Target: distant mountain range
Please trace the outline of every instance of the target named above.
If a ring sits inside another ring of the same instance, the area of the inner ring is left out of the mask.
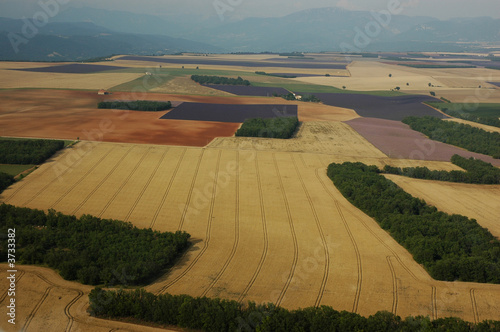
[[[61,61],[86,59],[114,54],[133,54],[146,55],[185,52],[214,53],[219,52],[261,52],[266,51],[279,52],[302,51],[308,52],[331,51],[453,51],[470,50],[474,43],[492,43],[500,41],[500,19],[484,18],[473,18],[453,19],[444,21],[429,17],[415,17],[396,15],[382,18],[388,25],[380,23],[371,11],[350,11],[334,7],[305,10],[281,17],[267,18],[249,18],[238,21],[221,22],[218,18],[207,18],[180,16],[165,17],[89,8],[69,8],[52,18],[50,22],[31,35],[25,36],[27,20],[0,18],[0,59],[9,60]]]

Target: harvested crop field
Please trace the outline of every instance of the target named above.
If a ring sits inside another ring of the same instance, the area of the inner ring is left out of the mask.
[[[367,117],[400,121],[408,116],[433,116],[441,118],[445,118],[446,116],[432,108],[423,104],[423,102],[432,101],[438,101],[431,97],[411,95],[407,96],[390,97],[372,96],[374,95],[351,94],[317,93],[316,96],[324,103],[331,106],[350,108],[356,111],[360,116]]]
[[[375,146],[391,158],[415,159],[424,160],[449,161],[455,153],[467,158],[473,157],[500,167],[500,160],[484,155],[472,152],[447,144],[431,140],[421,133],[411,130],[407,125],[397,121],[369,118],[360,118],[345,122],[348,124]]]
[[[25,266],[17,265],[16,300],[16,325],[9,324],[5,318],[0,321],[0,330],[5,332],[26,331],[85,331],[106,332],[114,330],[122,330],[138,332],[173,332],[173,330],[156,328],[115,321],[111,321],[90,317],[86,311],[88,304],[88,294],[93,287],[83,285],[79,283],[66,281],[51,269],[27,265]],[[1,269],[0,276],[0,286],[2,290],[0,297],[0,304],[3,308],[7,306],[9,298],[3,290],[8,288],[7,272],[8,268],[7,264],[0,264]]]
[[[257,96],[270,97],[274,94],[283,95],[290,93],[289,91],[283,88],[277,87],[276,88],[270,87],[245,86],[230,85],[220,85],[208,84],[203,86],[241,96]]]
[[[14,69],[17,70],[33,72],[56,73],[79,74],[96,73],[113,70],[126,69],[126,67],[113,66],[84,64],[73,64],[69,64],[52,66],[46,67],[30,68]]]
[[[265,60],[255,61],[235,60],[225,59],[227,60],[217,59],[196,58],[198,59],[182,57],[173,58],[161,57],[129,56],[124,56],[118,59],[120,60],[131,61],[146,61],[158,63],[163,63],[184,65],[208,65],[229,66],[233,66],[255,68],[275,67],[282,68],[293,68],[316,69],[346,69],[346,64],[309,61],[269,61]]]
[[[414,179],[406,177],[394,175],[384,175],[413,196],[422,199],[441,210],[450,214],[461,214],[477,220],[482,227],[486,228],[495,236],[500,239],[500,185],[482,185],[455,183],[437,181]]]
[[[0,92],[1,103],[0,108],[0,131],[3,136],[53,138],[74,140],[78,137],[83,140],[119,142],[203,146],[210,142],[214,137],[232,136],[240,124],[229,123],[194,121],[180,121],[160,120],[162,113],[97,109],[97,103],[103,99],[110,100],[129,100],[133,98],[133,94],[119,93],[108,96],[98,96],[96,92],[69,91],[59,90],[9,90]],[[169,101],[165,97],[159,94],[145,94],[140,97],[146,100]]]
[[[210,148],[205,149],[126,144],[83,142],[63,153],[2,193],[0,199],[11,204],[47,209],[53,208],[64,213],[80,215],[87,214],[130,221],[137,226],[165,231],[185,230],[192,235],[194,246],[171,271],[146,288],[155,293],[202,295],[245,301],[250,300],[272,302],[290,308],[323,305],[367,315],[384,310],[404,316],[423,315],[433,317],[457,316],[470,321],[499,318],[500,285],[439,282],[431,279],[414,259],[371,219],[350,204],[336,189],[324,171],[333,157],[329,155],[263,151],[251,151]],[[44,303],[45,298],[60,295],[49,285],[40,286],[27,277],[28,283],[19,282],[19,294],[38,294],[39,302],[24,300],[26,308],[36,308],[30,324],[39,326],[64,310],[64,303],[69,303],[80,294],[71,290],[73,283],[65,283],[60,287],[69,295],[52,314]],[[67,310],[79,327],[93,326],[97,322],[90,317],[79,319],[77,313],[84,309],[88,300],[83,296]],[[117,328],[119,323],[105,321],[105,326]],[[64,319],[64,326],[72,319]]]
[[[213,104],[185,102],[168,113],[161,117],[161,119],[176,120],[214,121],[218,122],[241,123],[248,119],[257,118],[294,117],[298,116],[297,105],[278,105],[274,104],[260,105]]]

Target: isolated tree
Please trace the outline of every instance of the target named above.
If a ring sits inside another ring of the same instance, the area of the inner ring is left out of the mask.
[[[429,93],[433,96],[436,96],[436,93],[433,91],[432,91]]]
[[[392,77],[392,74],[389,74],[389,77]]]
[[[398,91],[400,90],[400,87],[398,86],[394,89]]]
[[[432,83],[428,83],[428,86],[431,87],[432,85]]]
[[[344,91],[346,88],[346,86],[343,86]]]
[[[408,86],[411,84],[407,83],[405,84]]]

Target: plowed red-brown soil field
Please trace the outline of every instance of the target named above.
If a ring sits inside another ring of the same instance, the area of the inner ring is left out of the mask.
[[[173,101],[174,105],[183,101],[216,104],[283,104],[298,105],[279,98],[231,97],[174,95],[151,93],[116,93],[106,96],[98,96],[96,91],[52,90],[2,90],[0,94],[0,135],[4,136],[67,139],[74,140],[78,137],[82,140],[192,146],[204,146],[217,137],[232,137],[240,124],[205,121],[159,120],[166,112],[144,112],[97,109],[97,102],[104,100],[146,100]],[[300,116],[301,120],[347,120],[359,117],[351,110],[309,103],[299,103]]]
[[[97,103],[103,99],[133,100],[138,99],[133,94],[119,93],[108,96],[98,96],[96,92],[53,90],[6,90],[0,92],[0,136],[55,138],[60,139],[76,139],[96,141],[162,144],[192,146],[204,146],[216,137],[232,136],[240,124],[215,122],[174,120],[162,120],[158,119],[167,112],[143,112],[97,109]],[[145,94],[137,97],[146,100],[170,100],[170,96],[164,96],[160,94]]]

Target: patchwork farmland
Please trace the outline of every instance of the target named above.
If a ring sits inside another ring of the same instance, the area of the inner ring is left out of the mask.
[[[87,142],[78,144],[4,192],[0,197],[6,203],[40,209],[52,208],[67,214],[91,214],[104,218],[113,218],[132,222],[135,226],[165,231],[184,230],[191,234],[195,244],[175,268],[146,288],[153,293],[165,293],[215,296],[242,301],[250,300],[271,302],[291,308],[319,305],[330,305],[339,310],[346,310],[368,315],[382,309],[401,315],[428,315],[433,318],[448,316],[451,312],[468,320],[495,319],[500,308],[495,300],[500,294],[497,285],[440,282],[431,279],[412,257],[372,220],[346,201],[323,172],[327,165],[337,159],[333,155],[209,148],[168,147],[144,145]],[[68,292],[67,303],[81,307],[83,299],[77,298],[78,291],[64,290]],[[46,287],[60,289],[38,280],[40,287],[32,291],[42,299],[46,297]],[[39,305],[40,315],[50,309]],[[56,277],[58,283],[69,284]],[[50,290],[49,296],[58,295]],[[31,307],[35,311],[36,300]],[[32,276],[23,281],[30,282]]]
[[[499,90],[477,78],[481,75],[494,83],[500,81],[499,72],[486,69],[427,69],[398,66],[356,56],[347,67],[341,54],[311,54],[311,59],[278,58],[273,54],[229,55],[209,55],[205,57],[191,55],[155,57],[117,56],[95,64],[0,63],[0,131],[2,136],[81,140],[51,158],[27,176],[0,193],[0,203],[65,213],[123,220],[139,227],[162,231],[182,230],[191,234],[192,246],[179,262],[144,288],[155,294],[186,294],[239,301],[270,302],[289,309],[326,305],[367,316],[383,310],[404,317],[422,315],[432,319],[458,317],[470,322],[500,319],[499,284],[435,281],[413,257],[372,219],[348,202],[328,177],[325,170],[330,163],[357,162],[384,167],[427,167],[432,170],[462,170],[449,161],[453,154],[482,159],[499,167],[499,160],[431,140],[400,122],[407,115],[447,117],[421,102],[437,100],[429,95],[429,82],[437,96],[459,102],[475,93],[478,85],[485,86],[492,103],[497,101]],[[18,324],[14,330],[1,320],[0,330],[133,331],[163,331],[179,327],[138,325],[134,322],[98,319],[88,314],[90,286],[62,279],[57,272],[43,267],[18,264]],[[498,185],[490,186],[420,180],[388,175],[397,185],[441,210],[474,218],[498,238]],[[299,116],[299,129],[291,139],[233,137],[236,131],[246,117],[274,115],[273,108]],[[171,101],[175,109],[156,113],[97,109],[98,101],[138,100]],[[240,77],[254,84],[248,87],[226,86],[201,86],[189,78],[195,74]],[[321,98],[320,104],[269,96],[276,91],[305,91]],[[5,264],[0,264],[0,286],[8,286]],[[286,78],[255,74],[256,70],[298,76]],[[0,305],[8,305],[7,292],[1,292]],[[97,95],[100,88],[108,90],[111,95]],[[399,84],[402,91],[391,91]]]

